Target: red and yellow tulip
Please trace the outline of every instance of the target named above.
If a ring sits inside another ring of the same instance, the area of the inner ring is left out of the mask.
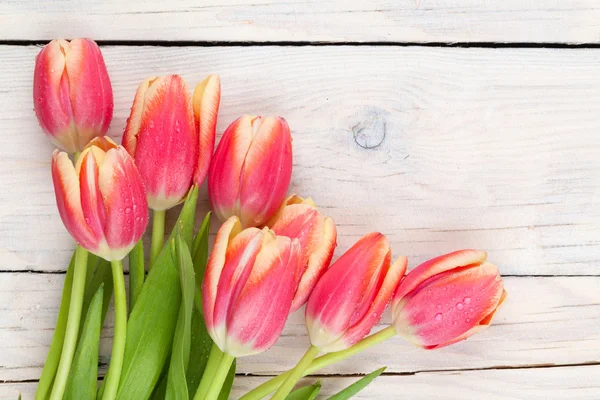
[[[69,41],[58,39],[51,42],[42,49],[36,58],[33,91],[35,113],[43,130],[53,143],[70,154],[81,152],[92,139],[106,134],[113,115],[113,95],[110,81],[101,51],[94,41],[87,39],[76,39]]]
[[[393,301],[393,312],[396,330],[399,334],[415,345],[428,349],[441,348],[465,339],[489,326],[493,316],[506,296],[502,280],[497,267],[486,260],[487,256],[486,252],[475,250],[461,250],[432,259],[418,266],[407,275],[398,288]]]
[[[68,231],[83,248],[109,261],[120,260],[126,256],[143,234],[148,222],[148,208],[143,184],[134,162],[125,149],[106,137],[99,137],[91,141],[83,151],[74,166],[66,152],[55,151],[52,160],[52,173],[58,209],[62,220]]]
[[[217,148],[209,171],[208,182],[209,197],[213,211],[222,222],[233,216],[238,216],[243,227],[250,227],[262,225],[275,214],[283,202],[291,179],[292,163],[292,140],[287,122],[281,117],[263,117],[245,115],[236,120],[226,129]]]

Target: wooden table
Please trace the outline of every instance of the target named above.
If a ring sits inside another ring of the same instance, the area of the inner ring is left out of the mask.
[[[186,1],[145,0],[89,2],[3,0],[0,4],[0,279],[0,399],[32,398],[53,332],[67,261],[75,245],[61,223],[55,205],[49,167],[52,148],[39,129],[32,110],[32,78],[34,58],[41,46],[54,37],[90,37],[100,42],[113,84],[116,108],[110,134],[119,139],[138,83],[147,76],[179,72],[191,86],[210,73],[220,73],[224,87],[218,133],[241,113],[277,114],[288,119],[294,135],[294,174],[290,191],[310,196],[339,224],[339,255],[364,233],[377,229],[388,235],[395,255],[409,255],[410,267],[434,256],[463,247],[486,249],[505,277],[509,297],[489,330],[453,347],[429,352],[413,348],[398,337],[323,373],[323,394],[331,394],[356,379],[353,375],[388,365],[386,373],[356,399],[600,399],[600,34],[598,2],[592,0],[484,1],[419,0],[329,1],[226,0]],[[308,345],[301,313],[293,315],[279,343],[265,354],[240,360],[234,398],[274,374],[292,366]],[[102,371],[109,355],[112,320],[109,316],[102,342]],[[201,194],[202,213],[207,210],[205,189]]]

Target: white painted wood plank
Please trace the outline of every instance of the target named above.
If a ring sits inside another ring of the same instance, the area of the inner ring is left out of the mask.
[[[291,191],[312,196],[339,225],[338,255],[367,231],[380,230],[389,236],[395,255],[408,255],[411,266],[442,253],[465,247],[486,249],[504,274],[548,275],[559,274],[596,275],[600,273],[600,142],[600,50],[350,47],[240,47],[214,48],[103,47],[115,91],[115,116],[111,129],[112,136],[120,136],[138,83],[149,75],[180,72],[191,85],[213,71],[222,75],[223,97],[218,132],[242,113],[278,114],[287,118],[293,131],[295,160]],[[31,84],[36,47],[0,46],[0,188],[0,270],[64,270],[75,245],[61,224],[54,202],[48,162],[52,149],[40,131],[32,111]],[[201,210],[206,210],[206,193],[200,198]]]
[[[174,1],[148,0],[121,1],[117,0],[83,2],[73,0],[33,1],[5,0],[0,3],[0,40],[47,40],[57,37],[90,37],[106,40],[179,40],[202,41],[248,41],[263,42],[286,41],[377,42],[526,42],[597,43],[600,39],[600,28],[596,22],[600,17],[600,9],[594,0],[572,0],[567,2],[556,0],[522,1],[518,0],[488,1],[469,0],[457,2],[452,0],[378,0],[365,2],[355,0],[313,1],[293,0],[289,1],[269,0],[208,0],[200,3],[194,0]]]
[[[451,372],[430,372],[407,376],[381,376],[352,399],[386,400],[406,399],[415,400],[482,400],[597,400],[600,392],[600,386],[597,378],[600,374],[600,366],[587,366],[506,370],[486,370]],[[36,383],[0,383],[0,400],[16,400],[19,392],[24,400],[30,400],[34,398]],[[324,399],[356,381],[359,377],[325,377],[320,379],[323,385],[318,400]],[[238,376],[235,381],[231,398],[237,398],[263,382],[265,378],[246,376]],[[317,379],[310,378],[301,380],[301,384],[311,384]]]
[[[382,365],[388,365],[388,372],[403,373],[433,370],[449,370],[511,366],[528,367],[538,365],[558,365],[600,362],[600,277],[555,277],[533,278],[515,277],[506,279],[506,288],[509,295],[490,329],[459,344],[435,351],[426,351],[416,348],[397,337],[362,354],[335,366],[322,370],[323,374],[346,374],[370,372]],[[52,337],[64,276],[59,274],[24,274],[0,273],[0,380],[20,381],[38,378]],[[292,315],[278,343],[265,354],[239,359],[238,372],[269,375],[292,367],[305,351],[308,344],[302,311]],[[112,326],[112,315],[109,315],[101,341],[101,361],[103,368],[108,359]],[[387,314],[378,328],[383,328],[391,319]]]

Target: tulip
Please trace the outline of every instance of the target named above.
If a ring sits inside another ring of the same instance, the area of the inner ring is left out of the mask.
[[[202,300],[203,312],[207,330],[218,349],[212,348],[206,371],[214,371],[204,375],[194,399],[209,399],[216,398],[234,357],[253,355],[267,350],[276,342],[284,327],[299,280],[300,268],[300,241],[273,234],[268,228],[260,229],[252,227],[243,230],[239,219],[233,216],[224,223],[217,233],[213,250],[208,261],[203,283]]]
[[[306,309],[306,322],[311,343],[310,347],[273,396],[272,400],[284,400],[298,380],[310,366],[315,357],[322,351],[326,352],[339,351],[349,348],[364,338],[379,321],[384,310],[388,305],[406,270],[407,262],[406,257],[400,257],[391,265],[391,250],[386,237],[382,233],[374,232],[364,236],[337,260],[323,275],[316,285],[309,298]]]
[[[116,395],[124,355],[127,313],[125,288],[121,261],[142,237],[148,222],[148,210],[146,197],[141,178],[132,159],[125,149],[106,137],[99,137],[92,140],[85,148],[74,166],[66,153],[55,150],[52,160],[52,174],[59,213],[68,231],[80,243],[76,255],[72,291],[64,345],[52,393],[51,400],[62,399],[77,339],[85,284],[87,254],[82,248],[111,261],[115,300],[115,327],[111,363],[106,379],[103,399],[112,400]]]
[[[294,195],[288,197],[276,215],[269,220],[266,225],[277,235],[298,239],[300,243],[301,253],[302,277],[292,304],[292,312],[297,310],[304,305],[317,282],[329,265],[335,248],[337,235],[334,221],[329,217],[323,217],[316,207],[311,198],[305,199]]]
[[[210,76],[198,85],[192,98],[184,81],[178,74],[160,77],[152,77],[143,81],[138,88],[123,137],[123,145],[134,158],[143,180],[147,193],[149,206],[154,212],[151,257],[152,265],[163,245],[164,234],[165,210],[173,207],[182,201],[192,186],[201,184],[207,174],[214,146],[216,122],[220,99],[220,81],[217,75]]]
[[[75,39],[70,42],[59,39],[51,42],[42,49],[36,58],[33,92],[35,113],[42,129],[54,144],[69,153],[81,152],[92,139],[106,134],[113,115],[113,97],[110,79],[100,49],[94,41],[87,39]]]
[[[257,117],[245,115],[234,122],[226,129],[217,148],[208,175],[208,188],[211,207],[221,222],[235,215],[239,218],[243,227],[250,227],[262,225],[275,214],[284,200],[291,179],[292,159],[292,140],[287,122],[282,117]]]
[[[420,265],[410,272],[402,282],[394,296],[393,309],[396,331],[413,344],[426,349],[433,349],[443,347],[465,339],[489,326],[493,316],[506,296],[498,269],[494,264],[486,261],[487,252],[475,250],[461,250],[435,258]]]

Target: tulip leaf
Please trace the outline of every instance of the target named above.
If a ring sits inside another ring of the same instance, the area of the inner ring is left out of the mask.
[[[298,389],[290,393],[286,398],[286,400],[314,400],[320,391],[322,385],[320,381],[317,381],[315,384]]]
[[[76,350],[71,368],[67,385],[63,399],[69,400],[88,399],[93,400],[96,398],[98,365],[98,351],[100,338],[103,296],[103,285],[101,284],[91,301],[83,324],[83,330]]]
[[[163,371],[163,373],[150,398],[150,400],[164,400],[166,395],[168,376],[168,368],[167,371]]]
[[[365,376],[356,382],[334,395],[327,400],[345,400],[350,398],[359,392],[372,382],[375,378],[379,376],[388,367],[383,367]]]
[[[140,239],[136,245],[129,254],[129,310],[133,309],[143,286],[145,277],[144,256],[144,252],[143,241]]]
[[[195,273],[196,289],[194,297],[197,309],[202,313],[202,286],[208,258],[208,239],[210,226],[211,212],[207,213],[199,230],[194,240],[193,247],[193,252],[192,254]],[[210,346],[208,346],[208,351],[210,351]]]
[[[128,321],[125,354],[117,399],[128,400],[132,399],[144,400],[150,397],[160,377],[171,350],[181,302],[181,286],[173,252],[171,245],[165,245],[159,254],[157,259],[147,277]],[[195,186],[190,192],[168,241],[170,242],[175,239],[176,234],[181,234],[186,244],[190,244],[192,240],[195,211],[198,193]]]
[[[93,297],[101,285],[104,285],[101,318],[101,323],[103,324],[106,316],[113,291],[112,270],[109,262],[90,253],[88,256],[88,274],[85,276],[90,278],[86,286],[82,310],[82,320],[83,320],[91,302]]]
[[[228,400],[233,384],[235,378],[236,364],[236,360],[234,360],[221,389],[221,391],[218,397],[218,400]]]
[[[188,388],[186,378],[186,374],[189,360],[190,350],[190,341],[192,312],[194,304],[195,281],[193,264],[189,249],[183,240],[181,236],[177,236],[172,243],[172,252],[175,256],[175,261],[178,267],[182,297],[172,350],[170,366],[168,373],[167,389],[165,399],[168,400],[188,400]]]

